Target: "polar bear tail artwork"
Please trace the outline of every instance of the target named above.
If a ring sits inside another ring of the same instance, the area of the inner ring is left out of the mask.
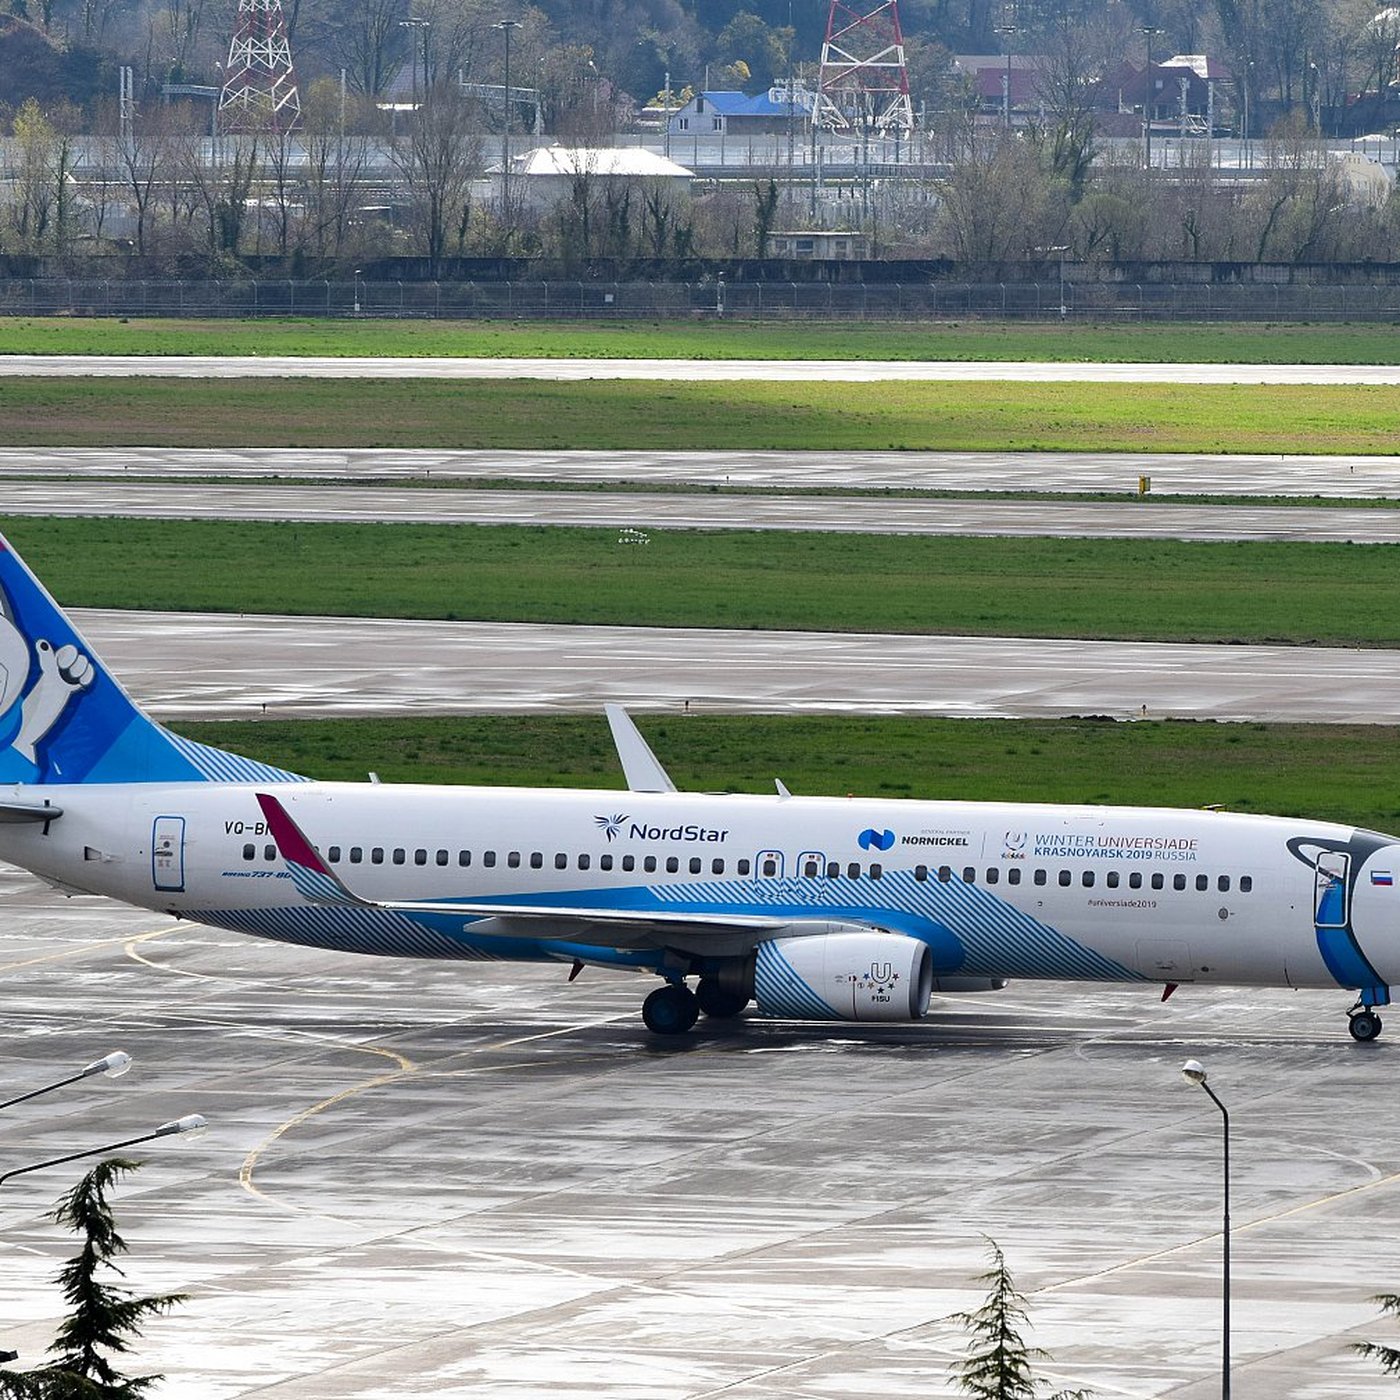
[[[114,679],[67,616],[9,544],[0,535],[0,785],[209,781],[298,781],[297,775],[181,738],[148,717]]]

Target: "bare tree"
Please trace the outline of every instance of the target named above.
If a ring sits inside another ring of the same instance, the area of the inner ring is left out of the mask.
[[[389,156],[403,178],[413,203],[415,228],[435,277],[447,251],[449,235],[455,235],[457,253],[463,250],[470,207],[471,185],[483,169],[474,105],[454,82],[438,84],[430,90],[404,135],[391,138]]]

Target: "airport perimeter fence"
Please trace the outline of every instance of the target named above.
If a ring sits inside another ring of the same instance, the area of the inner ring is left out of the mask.
[[[685,283],[580,281],[444,282],[266,279],[207,280],[103,280],[0,278],[0,314],[123,317],[254,317],[556,319],[730,318],[747,320],[876,321],[975,318],[994,320],[1400,322],[1400,285],[1119,283],[1095,281],[870,283],[772,282],[712,280]]]

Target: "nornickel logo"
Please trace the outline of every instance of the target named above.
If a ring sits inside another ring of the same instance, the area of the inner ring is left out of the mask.
[[[873,829],[866,829],[859,834],[858,843],[863,850],[872,850],[887,851],[894,846],[896,838],[894,832],[890,830],[877,831]]]

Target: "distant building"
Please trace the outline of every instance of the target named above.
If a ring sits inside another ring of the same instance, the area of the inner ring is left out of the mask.
[[[1039,105],[1037,64],[1041,61],[1034,55],[1000,54],[980,55],[954,55],[953,71],[962,76],[970,89],[978,112],[990,116],[1004,116],[1008,109],[1012,117],[1037,110]]]
[[[869,256],[869,239],[865,234],[850,230],[794,230],[770,232],[767,247],[769,257],[799,260],[843,260],[864,259]]]
[[[1146,114],[1154,129],[1178,133],[1184,127],[1187,135],[1206,135],[1222,125],[1227,87],[1233,104],[1233,75],[1221,62],[1206,55],[1177,55],[1143,69],[1125,65],[1114,88],[1119,113]]]
[[[815,95],[800,85],[794,85],[790,103],[787,85],[775,85],[764,93],[751,97],[741,92],[723,91],[706,91],[697,94],[670,116],[669,130],[674,135],[703,136],[732,136],[786,133],[793,124],[804,128],[809,121]]]
[[[551,205],[569,194],[581,178],[613,183],[664,181],[679,189],[688,189],[694,178],[692,171],[659,154],[639,147],[593,148],[554,145],[534,149],[511,159],[511,176],[514,193],[526,202],[542,207]],[[500,184],[502,168],[499,163],[486,171],[494,184]]]

